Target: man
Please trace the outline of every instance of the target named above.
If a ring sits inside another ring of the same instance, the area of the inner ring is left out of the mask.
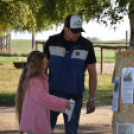
[[[69,15],[65,20],[64,28],[61,33],[50,37],[47,41],[44,48],[44,51],[47,56],[47,62],[49,66],[49,85],[50,93],[56,96],[75,100],[75,105],[71,120],[68,123],[67,119],[67,115],[63,114],[64,118],[65,128],[65,133],[68,134],[77,134],[78,124],[82,106],[82,94],[84,90],[84,74],[86,67],[88,68],[89,76],[89,93],[90,97],[87,103],[87,113],[92,112],[95,110],[95,102],[96,80],[96,68],[95,66],[96,60],[92,43],[88,40],[84,38],[81,36],[81,32],[85,32],[84,31],[82,27],[82,20],[79,16],[75,15]],[[52,111],[50,113],[51,125],[52,129],[54,129],[59,113]]]

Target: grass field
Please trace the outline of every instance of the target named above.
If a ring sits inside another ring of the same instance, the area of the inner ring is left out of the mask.
[[[23,54],[28,54],[31,50],[32,52],[32,41],[30,40],[12,40],[11,45],[12,43],[11,48],[12,53],[16,53],[20,55]],[[38,50],[43,51],[42,47],[43,49],[43,45],[42,44],[38,44]]]
[[[21,61],[25,61],[27,59],[26,56],[24,56],[20,55],[16,56],[12,55],[14,56],[10,55],[12,56],[2,55],[4,56],[0,56],[0,62],[8,63],[12,63],[14,60],[14,62],[19,60],[20,57]],[[105,52],[104,53],[104,62],[115,62],[115,52],[113,51],[108,51],[110,52],[107,51]],[[100,62],[101,60],[101,55],[100,51],[95,51],[95,55],[96,55],[97,62]]]
[[[16,61],[16,59],[17,59],[15,55],[17,55],[17,57],[20,56],[18,57],[23,57],[23,55],[27,55],[28,53],[32,51],[32,41],[30,40],[12,40],[11,51],[11,53],[12,51],[11,56],[7,57],[6,56],[2,56],[0,57],[0,61],[4,62],[8,62],[6,63],[10,62],[11,63],[12,61]],[[115,52],[117,51],[109,50],[104,50],[104,62],[115,62]],[[98,62],[102,61],[101,60],[101,54],[100,49],[99,51],[97,47],[97,50],[95,47],[95,53],[97,61]],[[42,44],[38,44],[38,50],[43,51],[43,46]],[[2,55],[1,53],[0,55]],[[110,44],[109,45],[110,47]],[[114,45],[115,47],[115,44]]]
[[[31,50],[32,52],[32,42],[29,40],[12,40],[12,48],[11,46],[12,54],[10,55],[4,55],[3,57],[1,53],[0,60],[0,75],[1,73],[0,82],[0,103],[3,102],[10,101],[14,101],[15,96],[20,74],[21,72],[21,70],[19,70],[15,69],[12,63],[16,61],[19,61],[19,58],[21,58],[21,61],[26,61],[26,56],[21,55],[23,54],[27,55]],[[111,103],[113,91],[113,84],[111,83],[112,75],[99,75],[98,73],[98,82],[96,96],[98,104],[99,103]],[[104,53],[104,62],[115,62],[115,51],[105,50]],[[88,76],[85,76],[85,89],[86,89],[83,94],[84,95],[83,102],[85,103],[87,100],[89,96],[88,95]],[[95,51],[97,62],[100,62],[101,58],[101,54],[99,50]],[[41,52],[42,50],[42,44],[38,44],[40,45],[38,47]],[[16,56],[13,54],[17,54]]]
[[[104,62],[115,62],[115,51],[110,51],[112,50],[107,51],[105,50],[103,55],[104,55],[103,59],[104,57]],[[96,56],[97,62],[100,62],[101,60],[101,52],[97,50],[96,52],[95,50],[95,54]]]
[[[20,69],[15,69],[12,63],[4,63],[0,62],[0,75],[1,73],[0,82],[0,103],[3,102],[10,101],[14,101],[15,95],[16,95],[16,91],[19,80],[20,75],[22,70]],[[113,84],[111,83],[112,75],[98,75],[98,83],[96,97],[98,99],[97,102],[100,103],[111,103],[111,99],[112,95]],[[87,76],[85,76],[85,89],[86,89],[83,94],[84,94],[83,102],[85,103],[87,100],[89,96],[88,95],[88,81],[89,77]],[[102,99],[102,97],[105,97],[105,98],[105,99]],[[107,100],[106,97],[109,98]]]

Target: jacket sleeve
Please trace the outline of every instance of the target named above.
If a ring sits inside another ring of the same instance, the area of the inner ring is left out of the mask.
[[[65,106],[68,101],[68,100],[54,96],[49,94],[46,89],[43,88],[43,85],[40,80],[36,78],[32,78],[30,82],[30,92],[32,97],[38,104],[43,106],[45,108],[59,112],[64,112],[65,110]]]

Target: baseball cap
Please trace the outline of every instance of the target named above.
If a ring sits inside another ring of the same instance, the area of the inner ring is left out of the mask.
[[[85,32],[82,27],[82,20],[79,16],[75,15],[70,15],[66,17],[64,24],[66,26],[74,33]]]

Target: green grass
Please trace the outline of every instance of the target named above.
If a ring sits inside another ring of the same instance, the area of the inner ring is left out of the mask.
[[[21,58],[21,61],[25,61],[27,59],[26,56],[22,56],[20,53],[18,56],[11,56],[13,55],[9,56],[11,55],[7,56],[6,55],[0,56],[0,62],[7,63],[11,63],[17,61],[19,61],[18,58]],[[115,53],[111,51],[107,52],[108,51],[104,52],[104,62],[115,62]],[[101,60],[101,56],[100,51],[95,51],[97,62],[100,62]]]
[[[21,61],[26,61],[27,57],[15,56],[11,57],[7,56],[9,57],[5,56],[0,56],[0,61],[1,65],[3,63],[9,63],[18,62],[19,61],[19,57]]]
[[[26,61],[26,55],[30,52],[32,51],[32,42],[29,40],[12,40],[12,44],[11,48],[12,52],[11,54],[0,54],[0,75],[1,73],[0,82],[0,102],[13,101],[16,94],[16,91],[19,79],[21,72],[21,70],[19,70],[15,69],[12,63],[20,60],[17,59],[21,57],[21,61]],[[98,75],[98,82],[97,91],[96,93],[97,103],[111,103],[112,97],[113,91],[112,93],[113,88],[113,84],[111,83],[112,75]],[[104,62],[115,62],[115,51],[108,50],[104,50]],[[88,99],[88,76],[85,76],[85,87],[86,89],[83,94],[84,95],[83,102],[85,103]],[[101,60],[101,54],[99,50],[95,51],[97,62],[100,62]],[[38,47],[40,51],[44,50],[42,48],[42,44],[38,44],[40,45]],[[113,46],[115,46],[114,44]]]
[[[12,52],[11,56],[3,58],[5,57],[3,56],[4,57],[0,57],[0,61],[4,62],[5,64],[5,62],[10,63],[15,60],[16,62],[17,57],[16,59],[15,54],[19,56],[19,57],[23,57],[23,55],[26,55],[32,51],[32,41],[30,40],[12,40],[11,50]],[[104,62],[115,62],[115,52],[117,51],[108,50],[104,50],[104,54],[103,52],[104,58]],[[98,62],[102,61],[101,60],[101,54],[100,49],[99,51],[97,47],[97,50],[95,47],[95,53],[97,61]],[[43,51],[43,46],[42,44],[38,44],[38,50]],[[111,45],[114,46],[119,45],[117,44],[113,44],[115,45]],[[110,44],[109,45],[110,47]]]
[[[16,93],[16,91],[17,85],[19,81],[19,77],[21,72],[21,70],[17,69],[14,68],[13,64],[9,64],[5,63],[7,64],[3,63],[0,63],[0,75],[1,73],[0,82],[0,86],[1,84],[0,89],[0,94],[12,94]]]
[[[115,42],[112,43],[117,43],[117,44],[103,44],[103,41],[101,44],[92,44],[94,45],[98,45],[107,46],[105,45],[110,46],[126,46],[126,44],[118,44],[118,42],[118,41],[113,41]],[[124,41],[120,41],[119,42],[126,42]],[[107,43],[109,42],[107,41],[106,41]],[[104,42],[105,43],[105,40]]]
[[[0,75],[1,73],[0,82],[0,103],[2,102],[6,102],[10,101],[14,102],[15,97],[18,83],[19,82],[19,78],[22,70],[20,69],[15,69],[13,65],[14,64],[8,63],[4,63],[0,62]],[[112,75],[98,75],[98,83],[96,95],[97,101],[97,103],[111,103],[112,96],[113,84],[111,84]],[[88,81],[89,77],[87,76],[85,76],[85,87],[86,89],[83,94],[83,102],[86,103],[88,99]]]
[[[27,54],[32,51],[32,40],[12,40],[11,45],[11,49],[12,53],[23,54]],[[43,47],[42,44],[38,44],[38,50],[43,51]]]
[[[97,82],[98,80],[96,95],[97,103],[109,103],[110,105],[112,98],[113,92],[113,88],[114,84],[110,82],[112,81],[112,75],[104,74],[102,75],[98,74],[97,77]],[[85,86],[85,90],[83,94],[84,98],[83,96],[83,102],[86,103],[89,97],[89,89],[88,91],[89,87],[88,84],[89,76],[85,76],[85,80],[84,84]]]
[[[22,53],[21,53],[18,55],[14,56],[14,54],[12,55],[7,56],[7,55],[0,56],[0,62],[7,63],[11,63],[19,60],[17,59],[20,58],[21,58],[21,61],[25,61],[27,59],[26,56],[22,56]],[[113,51],[105,51],[104,54],[104,62],[115,62],[115,52]],[[95,55],[96,55],[97,62],[100,62],[101,60],[101,55],[100,51],[95,51]]]
[[[30,40],[12,40],[12,42],[11,49],[12,53],[17,53],[19,55],[24,54],[28,54],[31,50],[32,52],[32,41]],[[114,62],[115,60],[115,51],[108,50],[104,50],[104,62]],[[97,58],[97,62],[100,62],[101,60],[101,52],[97,50],[95,50],[96,58]],[[120,46],[118,45],[122,46],[125,46],[125,44],[108,44],[108,46]],[[38,50],[43,51],[43,46],[42,44],[38,44]],[[95,43],[94,45],[96,45]],[[104,45],[106,45],[105,43]]]
[[[115,62],[115,51],[105,50],[103,54],[104,58],[103,56],[104,59],[104,62]],[[101,62],[101,52],[99,51],[95,51],[95,55],[96,55],[97,62]]]

